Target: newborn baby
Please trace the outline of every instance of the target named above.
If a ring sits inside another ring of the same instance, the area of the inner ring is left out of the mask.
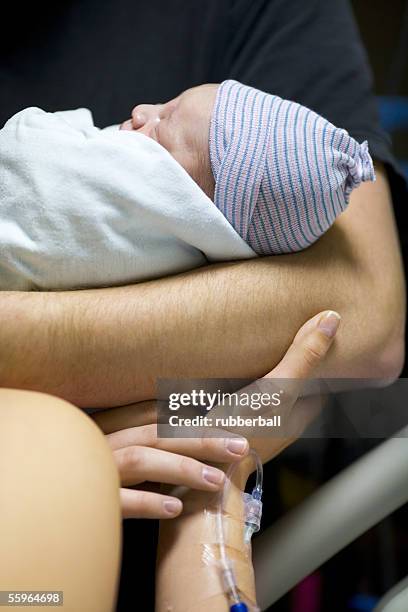
[[[220,85],[206,85],[192,89],[164,105],[139,105],[133,110],[132,119],[122,124],[121,129],[137,129],[161,144],[173,155],[218,207],[237,231],[256,253],[264,255],[292,252],[304,249],[324,233],[348,204],[350,192],[363,181],[374,180],[374,172],[366,141],[361,146],[343,130],[337,128],[315,113],[300,105],[243,85],[229,79]]]
[[[374,180],[373,166],[365,142],[361,146],[346,133],[304,107],[232,81],[197,87],[162,105],[140,105],[134,109],[131,120],[115,128],[100,130],[94,126],[90,112],[85,109],[49,114],[35,108],[25,109],[10,119],[0,133],[0,289],[66,289],[124,284],[190,269],[210,261],[251,258],[260,255],[286,253],[304,249],[320,237],[346,207],[351,190],[365,180]]]

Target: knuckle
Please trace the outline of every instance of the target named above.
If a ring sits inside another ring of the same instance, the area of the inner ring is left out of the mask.
[[[192,472],[194,467],[194,464],[198,463],[193,459],[183,456],[181,456],[179,460],[179,465],[178,467],[181,475],[184,477],[191,475]]]
[[[309,341],[305,343],[303,353],[305,362],[312,367],[316,365],[324,356],[324,351],[322,346],[317,342]]]
[[[139,489],[136,493],[135,497],[136,503],[139,508],[145,507],[146,506],[148,501],[147,496],[145,491],[141,491]]]
[[[124,467],[130,468],[139,468],[143,462],[143,449],[137,446],[132,446],[124,449],[123,454],[123,463]]]
[[[204,437],[200,439],[200,455],[203,456],[208,456],[214,454],[214,451],[216,447],[216,443],[212,438],[208,438]]]
[[[146,492],[142,491],[138,491],[137,493],[136,502],[137,508],[140,512],[144,512],[144,513],[150,510],[152,505],[151,500],[151,496]]]

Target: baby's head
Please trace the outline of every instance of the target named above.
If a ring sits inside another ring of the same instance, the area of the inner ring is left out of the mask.
[[[213,200],[215,183],[211,168],[208,138],[210,122],[219,85],[207,84],[187,90],[174,99],[164,104],[141,104],[135,107],[132,112],[132,119],[122,124],[120,129],[134,129],[159,142],[184,168],[207,195]]]
[[[333,223],[335,219],[347,206],[351,191],[363,181],[374,180],[374,169],[366,143],[358,144],[345,130],[339,129],[320,116],[305,107],[228,79],[220,85],[204,85],[188,90],[166,104],[136,106],[132,113],[132,120],[122,125],[123,129],[136,129],[153,138],[166,148],[214,202],[242,238],[260,255],[287,253],[302,250],[317,240]]]

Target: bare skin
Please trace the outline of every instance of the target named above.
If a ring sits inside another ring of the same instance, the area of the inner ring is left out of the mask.
[[[33,591],[64,591],[63,609],[69,612],[112,612],[115,601],[120,558],[121,521],[117,470],[107,443],[94,423],[79,410],[65,401],[44,394],[22,391],[0,389],[0,486],[1,492],[0,515],[0,590]],[[14,610],[26,610],[26,607],[15,606]],[[44,608],[36,606],[30,609],[39,610]]]
[[[64,609],[75,612],[80,609],[102,612],[113,610],[118,576],[120,545],[120,507],[118,491],[118,471],[122,486],[129,486],[152,478],[150,462],[139,463],[137,471],[130,472],[120,452],[124,448],[133,451],[142,438],[137,434],[151,422],[152,410],[148,405],[132,411],[127,408],[104,413],[95,417],[100,426],[111,432],[107,437],[111,450],[98,429],[80,410],[60,399],[38,393],[0,389],[0,466],[0,485],[3,495],[0,511],[1,548],[0,553],[0,587],[4,590],[37,590],[42,589],[64,591]],[[328,317],[317,317],[298,335],[282,363],[271,375],[306,377],[329,350],[339,321],[337,317],[328,325]],[[228,461],[226,448],[195,445],[188,447],[184,441],[173,441],[173,447],[165,451],[177,457],[178,450],[184,452],[181,470],[170,471],[164,465],[153,479],[164,482],[197,486],[194,471],[189,466],[185,455],[209,456],[218,461]],[[158,498],[141,490],[132,500],[139,502],[139,516],[155,516]],[[250,592],[252,571],[249,558],[238,576],[242,587]],[[158,569],[165,596],[173,598],[172,587],[167,571]],[[193,501],[200,504],[217,490],[197,484],[202,490]],[[176,545],[168,549],[169,556],[185,551],[185,534]],[[191,585],[193,591],[202,599],[202,585],[198,572]],[[150,447],[144,438],[145,447],[158,452],[160,444],[151,437]],[[225,599],[222,595],[219,601],[220,610],[225,608]],[[174,598],[181,598],[183,592],[175,591]],[[125,517],[129,506],[121,508]],[[231,498],[230,502],[235,510],[236,502]],[[179,568],[185,568],[185,558]],[[157,516],[163,516],[161,508]],[[238,480],[239,488],[244,481]],[[133,417],[133,428],[129,429]],[[219,467],[225,469],[223,462]]]
[[[211,117],[219,85],[213,84],[206,84],[185,91],[176,98],[164,104],[141,104],[135,107],[132,112],[132,118],[121,125],[121,129],[137,131],[153,139],[167,149],[172,156],[178,161],[209,197],[213,199],[215,185],[210,163],[208,139]]]
[[[222,612],[229,610],[227,598],[220,588],[218,571],[214,563],[204,562],[207,555],[218,555],[218,549],[213,540],[214,520],[208,513],[215,511],[217,498],[215,493],[188,489],[180,494],[183,505],[183,513],[175,520],[161,523],[157,572],[156,607],[157,612],[164,612],[171,608],[177,610],[206,610],[209,604],[215,610]],[[329,351],[340,319],[333,315],[328,318],[318,315],[302,327],[281,363],[267,376],[272,379],[295,378],[301,380],[310,377]],[[255,601],[255,589],[250,550],[243,542],[242,531],[242,505],[240,493],[245,487],[246,480],[253,469],[253,461],[249,457],[239,463],[235,470],[225,509],[228,513],[230,525],[227,539],[230,555],[236,560],[236,574],[239,587],[250,601]],[[141,406],[126,407],[103,412],[93,417],[106,434],[115,451],[117,442],[131,450],[133,444],[138,442],[138,431],[155,422],[155,413],[152,403],[146,403]],[[250,446],[258,451],[263,461],[269,460],[294,440],[293,438],[253,438],[249,440]],[[300,434],[307,423],[314,414],[313,410],[303,411],[304,406],[298,402],[294,416]],[[131,483],[119,460],[118,466],[123,486]],[[167,441],[158,439],[151,442],[156,449]],[[133,491],[134,497],[134,513],[138,512],[137,491]],[[218,466],[225,471],[229,468],[229,462]],[[143,499],[156,493],[143,491]],[[187,582],[189,586],[188,593],[183,586]],[[172,490],[168,487],[164,487],[167,493]],[[127,504],[123,511],[130,511]]]
[[[122,512],[124,517],[168,518],[180,514],[182,507],[181,503],[171,514],[162,504],[177,501],[171,497],[167,498],[145,490],[141,493],[137,488],[145,482],[177,485],[211,494],[218,493],[224,486],[222,467],[216,471],[210,482],[202,475],[210,467],[200,462],[205,460],[222,466],[237,462],[247,476],[253,468],[253,460],[245,461],[249,448],[248,442],[231,429],[226,434],[226,438],[198,437],[194,438],[161,438],[157,435],[155,402],[142,402],[137,404],[95,413],[92,417],[105,433],[119,471],[122,487],[121,492]],[[299,379],[299,388],[291,390],[291,396],[296,397],[303,379],[309,378],[312,372],[325,357],[336,333],[340,319],[338,313],[328,312],[320,313],[304,324],[297,334],[284,358],[264,379]],[[315,413],[310,405],[298,402],[296,411],[291,420],[290,437],[278,438],[272,437],[255,439],[253,433],[249,442],[257,451],[263,461],[267,461],[298,436],[292,432],[302,432],[305,425]],[[232,440],[231,432],[236,436]],[[236,448],[237,441],[240,447]]]
[[[128,287],[56,293],[2,292],[0,298],[0,385],[38,390],[58,395],[80,406],[110,407],[154,398],[156,377],[216,377],[257,378],[269,371],[279,362],[301,324],[316,313],[330,306],[341,313],[345,324],[333,350],[319,370],[319,376],[385,378],[398,376],[404,360],[405,284],[388,183],[383,168],[378,165],[376,183],[365,183],[353,192],[350,205],[327,234],[305,251],[291,255],[211,266],[177,276]]]

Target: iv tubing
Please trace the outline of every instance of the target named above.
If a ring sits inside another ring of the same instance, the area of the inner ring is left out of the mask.
[[[226,552],[225,537],[223,518],[224,505],[230,485],[232,476],[237,466],[240,462],[231,465],[227,472],[225,483],[220,495],[216,516],[216,522],[218,534],[218,541],[220,553],[220,563],[224,587],[232,602],[232,608],[241,603],[241,599],[239,595],[231,562],[228,557]],[[248,456],[252,456],[256,465],[256,483],[252,493],[252,497],[257,500],[261,500],[262,495],[263,477],[263,465],[257,453],[251,448]]]

